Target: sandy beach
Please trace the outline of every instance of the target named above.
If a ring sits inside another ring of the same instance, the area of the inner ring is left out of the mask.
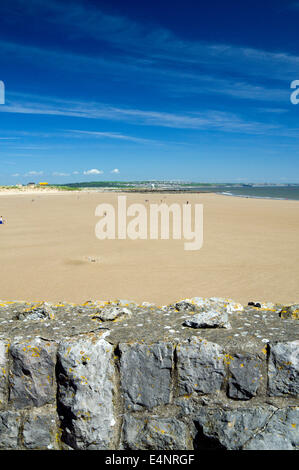
[[[126,194],[128,205],[138,202],[147,206],[151,203],[200,203],[204,206],[204,245],[199,251],[184,251],[184,240],[98,240],[95,235],[95,226],[99,219],[94,213],[98,204],[110,202],[116,209],[118,193],[90,192],[34,192],[24,194],[2,193],[0,197],[0,213],[6,220],[6,224],[0,226],[0,250],[1,260],[0,299],[5,300],[29,300],[66,301],[79,303],[89,300],[131,299],[138,302],[147,301],[160,305],[195,296],[210,297],[228,297],[244,304],[251,300],[290,303],[299,301],[299,265],[298,261],[299,239],[299,201],[280,201],[231,197],[213,194]]]

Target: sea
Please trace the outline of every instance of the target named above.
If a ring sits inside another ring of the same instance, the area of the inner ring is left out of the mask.
[[[277,199],[278,200],[299,200],[299,186],[267,186],[263,187],[250,187],[226,188],[216,192],[219,193],[230,196],[235,196],[249,198]]]
[[[226,186],[218,186],[206,188],[193,186],[192,191],[207,192],[211,192],[218,193],[223,195],[239,197],[248,198],[261,198],[266,199],[289,200],[299,200],[299,186],[244,186],[240,187]]]

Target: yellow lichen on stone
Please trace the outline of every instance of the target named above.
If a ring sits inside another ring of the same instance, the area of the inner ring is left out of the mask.
[[[86,377],[84,376],[80,376],[81,380],[82,378],[81,383],[83,385],[88,385],[88,382]]]
[[[225,354],[224,357],[223,361],[224,361],[225,364],[229,365],[231,362],[232,361],[234,360],[234,357],[229,354]]]
[[[289,306],[284,308],[283,308],[280,313],[280,317],[283,319],[290,319],[299,320],[299,308],[294,309]]]

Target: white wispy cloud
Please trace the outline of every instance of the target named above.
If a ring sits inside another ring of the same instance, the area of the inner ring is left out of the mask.
[[[69,173],[61,172],[54,172],[53,171],[52,176],[56,176],[63,177],[70,176],[70,175]]]
[[[40,176],[44,174],[44,172],[43,171],[39,171],[31,170],[33,171],[29,171],[23,176]]]
[[[241,94],[247,99],[251,99],[251,91],[253,95],[252,99],[266,99],[267,94],[259,92],[262,90],[250,90],[250,82],[258,77],[283,80],[296,75],[299,64],[299,56],[281,50],[271,51],[228,44],[184,40],[165,28],[155,28],[149,24],[143,24],[120,15],[110,15],[102,11],[100,7],[78,2],[68,3],[31,1],[28,8],[28,2],[18,0],[29,17],[39,8],[43,21],[51,25],[55,23],[55,27],[71,38],[90,39],[94,41],[94,54],[74,53],[73,49],[53,49],[6,42],[0,42],[0,53],[13,55],[27,61],[39,59],[53,66],[63,68],[68,67],[73,71],[84,73],[89,70],[102,76],[104,70],[109,71],[109,76],[127,76],[132,72],[142,74],[144,80],[151,80],[154,87],[153,75],[174,79],[183,81],[185,71],[190,67],[193,72],[193,79],[197,76],[199,86],[201,81],[205,81],[204,75],[211,75],[211,79],[226,71],[226,75],[230,74],[231,78],[222,89],[222,93],[229,92],[232,96]],[[113,49],[113,53],[105,57],[102,53],[102,41]],[[237,79],[241,75],[249,78],[249,84],[244,80]],[[210,70],[210,74],[203,74],[203,70]],[[226,79],[222,78],[224,85]],[[230,86],[231,81],[235,86]],[[274,93],[279,93],[279,89]]]
[[[214,64],[223,65],[224,62],[232,64],[235,60],[241,68],[243,63],[247,64],[249,69],[254,64],[259,63],[263,69],[270,65],[298,66],[299,58],[284,51],[273,52],[228,44],[210,43],[203,41],[193,41],[183,40],[165,28],[154,28],[150,25],[140,23],[124,16],[105,13],[100,7],[80,2],[64,4],[56,1],[51,1],[46,4],[38,0],[33,0],[36,7],[43,10],[45,20],[62,29],[66,35],[80,37],[87,39],[89,37],[99,42],[104,41],[131,55],[135,52],[142,58],[143,65],[151,61],[155,63],[159,60],[165,60],[185,63],[206,64],[209,60]],[[250,74],[257,74],[260,70],[254,69]],[[26,1],[21,0],[22,6],[26,5]],[[297,7],[297,0],[292,6]],[[280,70],[282,74],[286,70]]]
[[[101,103],[77,101],[57,99],[49,97],[44,98],[45,102],[41,102],[39,97],[36,101],[32,101],[35,97],[31,96],[31,101],[27,100],[28,96],[24,96],[25,100],[22,103],[10,102],[6,105],[0,107],[0,112],[30,114],[59,115],[91,119],[102,119],[116,121],[122,121],[140,126],[154,126],[180,129],[201,130],[213,130],[225,132],[240,132],[249,134],[290,135],[295,137],[299,134],[297,129],[286,129],[282,125],[268,122],[256,121],[252,121],[244,118],[235,113],[212,110],[194,113],[189,112],[181,113],[173,113],[158,111],[124,107],[122,108]],[[73,132],[82,135],[91,135],[101,137],[106,137],[145,143],[148,140],[116,133],[108,132],[99,132],[75,130]]]
[[[14,146],[14,149],[17,150],[47,150],[51,148],[51,147],[46,146],[34,145],[25,145],[23,146]]]
[[[167,95],[171,95],[179,93],[190,94],[208,93],[213,94],[222,94],[237,98],[252,100],[288,102],[288,87],[282,88],[273,85],[268,87],[255,83],[251,83],[252,75],[260,75],[267,79],[276,77],[285,80],[286,75],[293,79],[297,72],[299,64],[299,57],[286,54],[276,54],[250,49],[239,56],[235,46],[227,46],[226,50],[231,50],[230,54],[235,56],[234,60],[229,56],[225,60],[221,53],[222,47],[211,46],[213,53],[209,58],[209,45],[202,45],[202,55],[197,55],[198,72],[192,64],[192,72],[188,72],[188,67],[183,72],[177,68],[178,58],[175,52],[172,61],[157,63],[150,60],[145,64],[129,56],[125,61],[123,57],[112,59],[105,59],[100,56],[83,55],[30,46],[27,46],[0,41],[0,52],[5,56],[12,54],[33,63],[41,61],[47,62],[49,67],[55,67],[68,68],[74,72],[81,73],[89,70],[102,76],[104,69],[110,77],[118,77],[122,76],[127,79],[134,74],[135,78],[139,73],[142,81],[153,87],[162,88]],[[200,66],[204,64],[206,69],[208,63],[213,67],[210,73],[203,73]],[[232,78],[218,78],[224,69],[231,73]],[[239,74],[239,69],[243,70],[243,75],[247,73],[247,79],[240,80],[234,76]],[[38,112],[33,108],[29,112],[33,114]],[[219,48],[220,58],[215,52]],[[250,57],[256,57],[253,64]],[[268,57],[268,62],[264,57]]]
[[[111,173],[118,174],[120,173],[120,170],[116,168],[112,170]]]
[[[114,132],[105,132],[95,131],[75,130],[70,130],[70,132],[74,133],[80,136],[90,136],[102,138],[106,138],[119,140],[123,140],[138,143],[145,143],[143,144],[159,142],[153,140],[140,138],[138,137],[126,135]]]
[[[248,100],[270,102],[278,102],[282,104],[289,104],[289,99],[290,93],[288,87],[281,88],[277,87],[267,87],[263,85],[252,84],[243,80],[241,81],[236,79],[222,78],[210,75],[198,74],[186,74],[182,74],[182,80],[175,83],[168,83],[165,87],[174,94],[181,96],[210,94],[217,95],[225,95],[234,98]]]
[[[289,90],[286,84],[286,77],[295,77],[299,68],[299,56],[283,51],[271,51],[228,44],[184,40],[165,28],[154,28],[148,24],[142,24],[120,15],[110,15],[104,12],[98,7],[81,2],[74,2],[67,5],[57,1],[45,2],[38,0],[31,0],[30,5],[24,0],[15,0],[29,17],[39,9],[45,23],[53,24],[67,36],[79,38],[91,38],[94,42],[94,53],[78,54],[69,49],[53,49],[0,41],[0,54],[18,57],[25,61],[42,61],[50,66],[68,67],[73,71],[84,73],[88,70],[102,75],[104,69],[110,76],[135,76],[139,73],[143,80],[159,87],[169,94],[221,94],[238,99],[254,100],[263,102],[289,103]],[[7,113],[58,116],[66,116],[75,118],[102,119],[127,122],[137,125],[199,130],[209,129],[227,132],[241,132],[251,134],[265,134],[295,135],[298,129],[286,129],[281,125],[250,120],[234,113],[222,113],[214,109],[195,114],[183,111],[174,113],[145,109],[139,109],[90,102],[54,99],[50,97],[23,95],[10,92],[5,105],[0,105],[0,112]],[[113,132],[85,132],[85,135],[141,143],[153,143],[155,141]],[[102,40],[112,48],[113,53],[105,58],[101,52]],[[271,79],[271,86],[265,85],[265,80]],[[73,131],[82,135],[84,131]],[[225,70],[226,78],[222,77]],[[159,76],[159,80],[152,79]]]
[[[105,173],[101,170],[97,169],[89,169],[91,170],[87,170],[82,173],[85,175],[99,175]]]

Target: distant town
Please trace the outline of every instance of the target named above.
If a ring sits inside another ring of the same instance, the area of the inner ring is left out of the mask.
[[[127,190],[150,191],[190,191],[195,190],[210,191],[215,189],[218,190],[224,188],[248,188],[283,187],[299,187],[299,183],[211,183],[197,182],[175,181],[161,181],[153,180],[151,181],[133,181],[129,182],[117,181],[99,181],[79,182],[60,184],[56,184],[45,182],[35,182],[31,181],[26,184],[17,184],[13,186],[1,186],[7,188],[53,188],[69,190],[75,190],[87,188],[92,189],[100,188],[104,190]]]

